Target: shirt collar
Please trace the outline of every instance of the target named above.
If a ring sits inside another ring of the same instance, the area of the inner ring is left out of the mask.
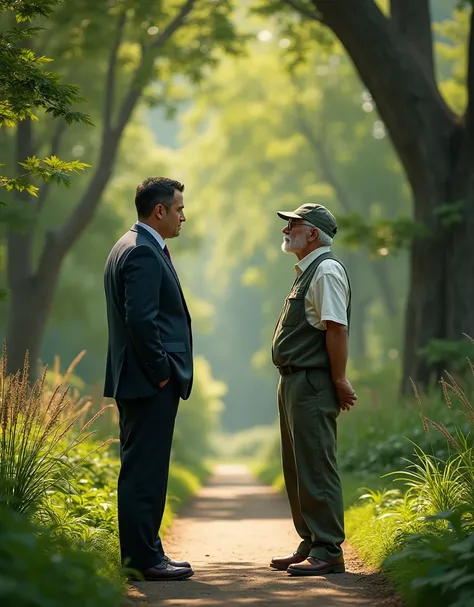
[[[162,249],[165,247],[165,242],[161,235],[155,230],[148,225],[140,221],[137,221],[135,225],[136,225],[140,226],[148,231],[157,241]]]
[[[294,265],[297,276],[299,276],[310,266],[312,262],[320,256],[331,251],[331,246],[323,246],[318,248],[311,252],[302,259]]]

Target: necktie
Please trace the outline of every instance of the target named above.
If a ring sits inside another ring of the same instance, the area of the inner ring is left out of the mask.
[[[164,245],[163,250],[165,254],[169,259],[171,262],[171,256],[168,248],[165,243],[165,247]]]

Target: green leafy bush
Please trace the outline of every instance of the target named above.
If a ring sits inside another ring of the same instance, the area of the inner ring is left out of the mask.
[[[453,399],[461,403],[464,422],[463,427],[451,432],[446,425],[426,417],[420,402],[424,430],[434,429],[445,443],[448,455],[443,458],[426,453],[418,445],[411,445],[416,455],[406,468],[388,475],[404,485],[404,491],[397,489],[382,492],[370,491],[363,497],[371,502],[362,507],[351,509],[346,517],[348,537],[362,555],[375,565],[382,565],[400,588],[409,605],[429,604],[435,607],[466,607],[474,602],[474,448],[471,431],[474,426],[474,409],[466,393],[450,374],[441,382],[444,397],[449,408],[453,408]]]
[[[425,431],[419,423],[419,415],[413,415],[414,419],[420,427],[407,427],[403,432],[385,433],[383,428],[379,428],[370,425],[366,430],[363,439],[354,440],[351,447],[345,449],[343,444],[339,450],[339,462],[341,471],[348,472],[386,473],[412,459],[416,453],[415,445],[438,459],[445,460],[452,452],[450,445],[443,436],[438,433]],[[469,433],[469,423],[458,426],[451,423],[445,426],[448,432],[455,433],[458,428],[465,433]]]
[[[180,402],[173,442],[172,455],[174,461],[193,470],[199,475],[203,474],[202,463],[205,458],[213,455],[212,435],[218,428],[219,417],[223,407],[222,399],[227,389],[225,383],[213,379],[210,364],[203,358],[198,356],[195,360],[194,383],[193,390],[189,400]]]
[[[46,528],[33,527],[24,516],[2,505],[0,509],[0,604],[10,607],[95,607],[117,607],[123,604],[123,586],[118,578],[112,579],[103,575],[103,562],[92,552],[83,550],[81,546],[73,547],[63,536],[52,533]]]
[[[0,505],[23,514],[45,534],[57,541],[59,546],[74,545],[94,560],[100,561],[102,574],[111,579],[122,576],[118,534],[116,489],[120,466],[119,458],[112,450],[111,439],[102,443],[94,441],[94,433],[88,430],[106,408],[93,415],[89,402],[62,385],[71,377],[77,358],[63,376],[59,375],[59,367],[52,373],[45,370],[39,381],[30,387],[27,359],[22,374],[6,375],[6,355],[4,351],[0,376]],[[163,524],[164,531],[169,528],[176,508],[199,488],[199,478],[194,474],[173,461],[170,473],[168,499]],[[194,468],[199,469],[200,459],[194,457]]]
[[[466,416],[464,406],[462,409],[454,407],[447,401],[448,394],[433,387],[424,394],[404,399],[398,398],[396,381],[391,380],[387,373],[381,371],[378,375],[373,373],[358,376],[354,382],[359,398],[355,408],[348,414],[340,414],[339,419],[338,458],[341,471],[351,473],[382,474],[401,467],[415,456],[414,444],[418,445],[424,452],[444,460],[453,452],[451,445],[442,434],[429,424],[419,423],[426,418],[435,419],[446,428],[449,433],[454,434],[458,428],[467,435],[470,429],[470,423]],[[466,387],[466,398],[469,398],[469,387]],[[452,386],[454,378],[448,379]]]
[[[30,387],[28,359],[26,357],[23,371],[12,375],[7,375],[7,357],[4,349],[0,367],[0,502],[20,512],[32,514],[37,510],[46,506],[50,493],[70,482],[75,463],[69,457],[78,446],[86,442],[94,433],[88,430],[105,408],[100,411],[78,430],[73,429],[81,416],[81,411],[76,408],[77,404],[71,400],[68,389],[58,385],[51,394],[45,388],[46,370],[39,380]]]
[[[426,533],[414,534],[407,537],[404,549],[386,560],[385,566],[392,569],[392,577],[401,584],[407,584],[406,571],[412,571],[412,579],[408,580],[410,601],[413,605],[428,604],[434,607],[467,607],[474,604],[474,529],[471,511],[469,521],[465,521],[463,507],[426,518],[427,523],[440,523],[444,528],[444,523],[448,522],[448,528],[440,533]]]

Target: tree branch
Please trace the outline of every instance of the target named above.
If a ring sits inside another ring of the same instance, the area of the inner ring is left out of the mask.
[[[433,201],[439,200],[439,192],[444,190],[450,170],[447,143],[455,126],[455,117],[442,100],[440,95],[426,79],[418,62],[414,61],[412,55],[403,39],[396,30],[391,20],[386,18],[373,0],[313,0],[326,23],[344,45],[360,76],[373,97],[381,117],[385,124],[404,167],[415,197],[420,202],[415,207],[416,219],[426,224],[428,228],[435,228],[440,219],[433,211]]]
[[[296,100],[295,105],[297,116],[297,122],[301,132],[316,155],[322,175],[327,183],[334,189],[336,196],[344,210],[348,214],[352,213],[354,209],[346,189],[337,177],[334,171],[327,155],[324,143],[324,130],[320,137],[316,136],[313,130],[305,117],[301,106]],[[381,265],[380,260],[376,260],[371,264],[376,280],[379,284],[388,314],[392,317],[396,317],[398,313],[398,309],[397,302],[393,286],[386,268]],[[322,124],[326,123],[323,117]]]
[[[436,87],[436,82],[433,52],[433,41],[430,8],[430,0],[390,0],[391,12],[391,19],[395,27],[399,33],[407,43],[413,55],[422,68],[428,80]]]
[[[318,13],[312,11],[306,7],[301,5],[295,0],[282,0],[287,4],[301,14],[312,20],[320,22],[322,21]]]
[[[471,163],[470,167],[472,167],[472,161],[474,157],[474,6],[471,10],[470,23],[470,32],[467,52],[468,56],[467,61],[468,65],[467,78],[467,89],[468,99],[465,117],[466,135],[468,142],[469,156]]]
[[[51,140],[50,156],[58,156],[60,148],[62,139],[66,130],[66,123],[63,119],[58,119],[60,120],[55,131]],[[47,182],[41,189],[37,202],[36,209],[36,213],[40,214],[43,208],[48,196],[51,186],[51,182]]]
[[[15,230],[14,226],[8,226],[8,250],[7,271],[8,283],[12,289],[30,279],[32,268],[32,236],[31,229],[24,228]],[[17,170],[21,175],[22,169],[18,164],[25,161],[27,157],[34,155],[34,149],[32,123],[30,119],[26,119],[18,123],[16,134],[16,154]],[[19,209],[23,208],[29,211],[30,205],[34,205],[30,195],[25,192],[16,192],[14,196],[16,200],[15,208]]]
[[[122,130],[128,121],[144,88],[146,77],[153,67],[154,52],[165,45],[171,37],[185,22],[187,17],[194,7],[196,0],[186,0],[176,15],[165,28],[149,46],[142,45],[142,58],[139,66],[136,71],[126,96],[122,103],[115,129],[118,133]]]
[[[184,23],[195,4],[197,0],[186,0],[176,15],[152,44],[148,46],[143,54],[139,65],[132,79],[130,86],[120,107],[115,125],[111,123],[109,131],[103,129],[100,157],[93,175],[83,195],[72,213],[62,226],[49,232],[45,244],[38,267],[38,280],[47,275],[48,271],[48,266],[56,264],[57,260],[61,260],[71,248],[93,217],[112,172],[122,135],[141,96],[144,88],[152,73],[154,57],[157,49],[165,45],[171,37]],[[116,57],[121,37],[122,20],[119,20],[115,45],[116,50],[112,49],[109,62],[109,66],[115,65]],[[110,108],[113,93],[109,92],[109,97],[105,107]],[[113,80],[111,75],[108,86]],[[110,116],[111,112],[106,115]]]
[[[117,22],[116,35],[110,52],[107,71],[105,93],[105,99],[103,117],[103,128],[107,137],[112,129],[112,121],[114,105],[116,78],[116,71],[118,54],[122,41],[127,18],[125,10],[119,15]]]
[[[160,48],[165,45],[177,29],[181,27],[192,10],[197,0],[186,0],[182,5],[179,11],[166,27],[161,34],[159,34],[149,46],[149,50]]]

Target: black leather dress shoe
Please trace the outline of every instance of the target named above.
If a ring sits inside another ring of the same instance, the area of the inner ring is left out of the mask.
[[[160,565],[150,568],[142,572],[143,578],[148,581],[159,581],[182,580],[190,578],[195,573],[191,568],[183,567],[175,567],[168,563],[162,562]]]
[[[192,568],[190,563],[187,561],[180,561],[174,560],[169,557],[165,555],[162,559],[162,562],[168,563],[170,565],[174,567],[183,568]]]

